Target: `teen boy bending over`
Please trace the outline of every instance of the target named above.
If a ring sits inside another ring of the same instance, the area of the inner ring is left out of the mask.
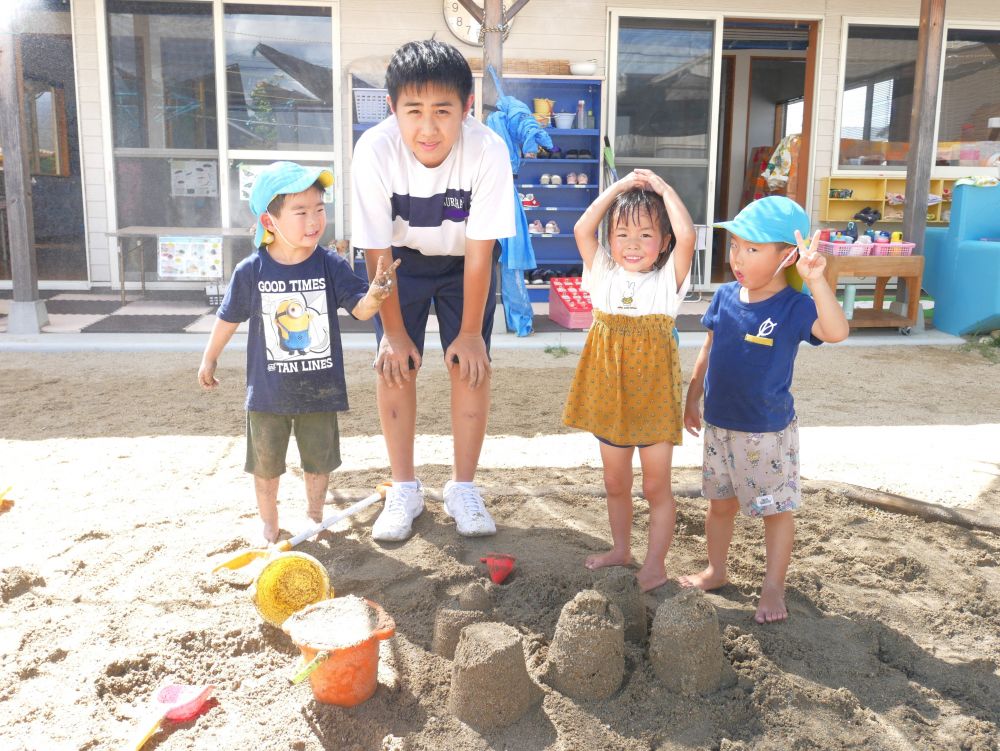
[[[314,523],[322,520],[330,473],[340,464],[337,412],[348,408],[337,308],[343,308],[359,319],[370,319],[392,291],[391,267],[378,268],[370,288],[356,276],[343,258],[318,244],[326,226],[323,192],[334,180],[329,170],[284,161],[271,164],[259,172],[251,191],[250,206],[257,220],[254,241],[255,251],[236,266],[201,361],[197,380],[206,389],[214,389],[219,383],[215,376],[218,358],[241,322],[248,321],[246,426],[247,448],[245,471],[252,473],[264,540],[272,544],[279,536],[277,493],[291,433],[295,434],[305,480],[308,518]]]
[[[365,250],[369,276],[375,272],[379,258],[387,269],[392,259],[403,260],[398,272],[398,295],[387,299],[375,321],[378,349],[374,366],[378,376],[377,403],[394,482],[371,532],[375,540],[403,540],[411,534],[412,522],[424,510],[422,488],[414,470],[414,440],[416,428],[416,377],[420,369],[429,310],[433,301],[451,385],[451,416],[454,451],[453,477],[444,487],[444,510],[455,519],[459,535],[488,536],[497,531],[474,481],[489,412],[491,372],[489,350],[495,304],[494,266],[497,255],[497,239],[515,235],[513,180],[506,146],[499,136],[468,115],[472,106],[472,73],[465,58],[451,45],[431,40],[408,43],[397,50],[389,63],[386,80],[392,115],[360,136],[352,161],[352,242]]]

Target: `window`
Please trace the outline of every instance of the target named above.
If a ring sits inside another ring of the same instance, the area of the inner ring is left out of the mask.
[[[993,171],[1000,166],[1000,58],[997,51],[1000,47],[1000,31],[950,29],[947,34],[941,100],[936,164],[940,166],[987,167]]]
[[[132,2],[126,0],[109,0],[107,6],[117,215],[118,227],[141,226],[181,228],[218,227],[221,223],[218,177],[218,157],[214,49],[211,5],[207,3]]]
[[[850,25],[847,38],[844,91],[841,100],[839,166],[846,169],[855,169],[875,166],[905,169],[907,157],[917,50],[917,29],[913,27]]]
[[[332,17],[329,8],[300,8],[226,4],[224,21],[229,144],[231,149],[254,150],[333,150],[333,133]]]

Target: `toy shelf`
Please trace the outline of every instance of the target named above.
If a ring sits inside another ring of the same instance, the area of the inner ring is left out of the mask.
[[[827,222],[844,222],[853,220],[854,215],[866,207],[878,210],[882,216],[881,223],[901,223],[903,219],[904,204],[893,204],[887,199],[890,194],[906,194],[906,179],[883,176],[846,176],[823,178],[819,220]],[[954,179],[935,178],[930,180],[929,193],[944,197],[947,190],[949,198],[927,208],[928,223],[948,223],[950,219],[951,195]],[[850,197],[831,197],[831,191],[851,191]]]

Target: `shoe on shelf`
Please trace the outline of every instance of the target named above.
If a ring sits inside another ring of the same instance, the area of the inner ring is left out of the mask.
[[[539,179],[539,184],[544,185],[550,185],[551,176],[548,174],[542,174]]]
[[[543,226],[540,220],[537,219],[529,224],[529,234],[543,234],[544,230]]]
[[[544,230],[546,234],[559,234],[560,230],[558,224],[553,220],[549,220],[545,225]]]
[[[576,184],[580,185],[584,185],[588,184],[589,179],[587,173],[578,173],[576,181]]]
[[[587,149],[580,149],[577,154],[577,158],[582,159],[593,159],[593,154]]]
[[[380,541],[399,541],[407,539],[411,535],[413,522],[422,512],[424,508],[422,488],[418,480],[416,487],[409,487],[396,483],[389,486],[387,490],[383,509],[376,520],[372,528],[372,539]]]
[[[470,537],[490,536],[496,534],[496,528],[495,523],[486,509],[479,490],[474,483],[460,483],[453,481],[448,481],[443,490],[445,512],[455,520],[458,533],[463,536]]]
[[[528,280],[530,284],[542,284],[545,282],[544,277],[544,271],[540,269],[534,269],[530,274]]]
[[[567,185],[576,185],[578,180],[576,173],[567,173],[566,182]]]
[[[521,199],[522,205],[526,207],[536,207],[541,206],[539,202],[531,192],[522,196]]]
[[[566,159],[574,159],[579,158],[579,151],[575,149],[571,149],[566,152]]]
[[[552,174],[550,180],[550,184],[556,186],[561,185],[563,181],[561,176],[557,174]]]

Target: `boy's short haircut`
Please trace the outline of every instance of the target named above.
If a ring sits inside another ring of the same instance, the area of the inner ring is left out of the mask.
[[[420,90],[430,84],[434,84],[455,92],[463,106],[472,93],[473,79],[470,67],[464,56],[452,45],[431,39],[407,43],[396,50],[389,63],[386,75],[386,85],[391,101],[395,105],[402,90],[410,86]]]
[[[637,189],[633,189],[620,194],[616,197],[608,211],[607,218],[608,225],[607,229],[609,238],[614,228],[620,221],[627,220],[638,224],[643,212],[648,213],[654,225],[664,235],[670,235],[670,239],[665,252],[661,254],[654,264],[654,268],[662,268],[675,244],[675,239],[672,232],[672,226],[663,200],[656,192]]]
[[[276,217],[279,215],[285,201],[289,195],[295,195],[292,193],[280,193],[274,197],[267,207],[267,211]],[[315,189],[324,194],[327,187],[322,179],[317,179],[314,183],[304,190]],[[305,191],[297,191],[300,193]]]

